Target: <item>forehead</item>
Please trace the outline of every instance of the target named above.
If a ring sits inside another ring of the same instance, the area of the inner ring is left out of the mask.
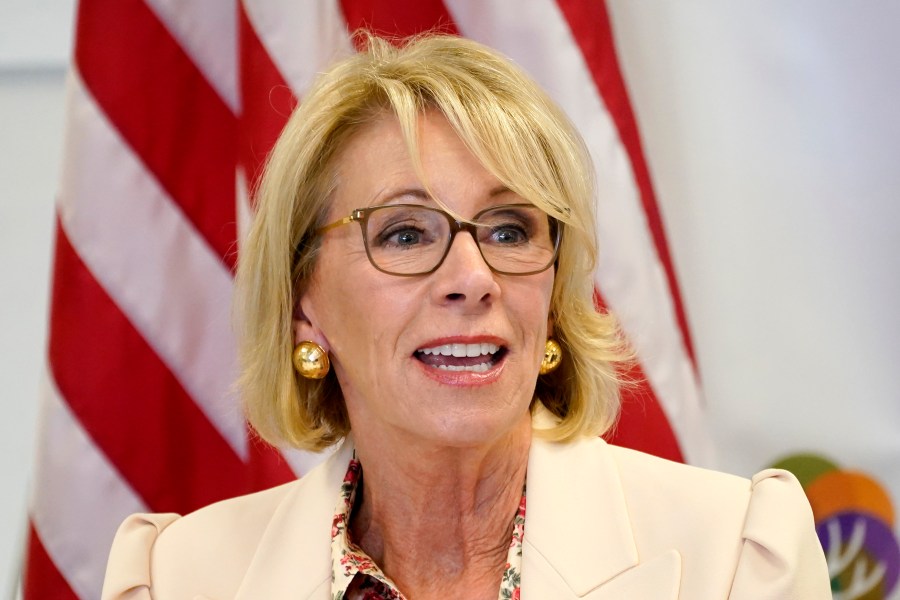
[[[362,179],[368,179],[373,176],[380,176],[384,178],[390,178],[412,167],[412,161],[397,117],[390,113],[384,112],[370,122],[360,127],[346,142],[344,146],[338,153],[336,163],[336,172],[338,179],[338,185],[351,185]],[[371,172],[374,167],[382,171]]]
[[[435,111],[428,111],[417,118],[417,141],[421,171],[412,159],[410,146],[396,116],[386,113],[362,127],[348,141],[336,158],[335,169],[335,185],[331,212],[335,214],[387,202],[426,201],[429,195],[436,197],[439,203],[466,212],[477,206],[467,206],[478,199],[488,200],[502,184],[469,150],[443,115]],[[410,191],[409,197],[395,197],[405,191]]]

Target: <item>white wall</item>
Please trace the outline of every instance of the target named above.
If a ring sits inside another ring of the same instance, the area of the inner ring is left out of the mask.
[[[0,27],[0,193],[0,390],[0,479],[3,491],[0,495],[0,597],[12,597],[26,526],[25,506],[28,474],[32,463],[40,373],[44,363],[53,225],[53,206],[59,170],[63,120],[63,84],[70,41],[74,0],[2,0]]]
[[[63,108],[63,69],[48,70],[12,72],[0,70],[0,181],[4,182],[0,202],[0,345],[0,408],[4,416],[0,420],[0,476],[4,490],[0,497],[0,592],[9,588],[6,578],[13,572],[25,526],[25,498],[26,480],[32,458],[39,381],[44,362],[53,220],[53,206],[60,155]]]
[[[890,487],[895,508],[900,508],[900,320],[900,44],[896,35],[900,4],[881,2],[838,3],[817,0],[726,3],[713,1],[651,2],[615,0],[610,3],[623,66],[631,91],[684,293],[722,468],[747,475],[786,453],[808,450],[831,455],[846,467],[863,470]]]

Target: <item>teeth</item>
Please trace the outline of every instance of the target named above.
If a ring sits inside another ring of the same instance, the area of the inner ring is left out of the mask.
[[[477,372],[486,372],[490,367],[490,363],[480,363],[480,364],[469,366],[442,365],[438,365],[437,368],[442,370],[460,372],[460,371]]]
[[[418,351],[424,354],[429,354],[459,357],[474,357],[494,354],[499,350],[499,346],[489,343],[482,343],[466,344],[456,343],[454,344],[449,344],[428,348],[423,348]]]

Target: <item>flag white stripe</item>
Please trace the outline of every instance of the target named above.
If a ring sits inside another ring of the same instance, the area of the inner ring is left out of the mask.
[[[85,598],[99,598],[108,553],[116,530],[124,517],[135,512],[147,512],[147,507],[84,431],[61,396],[50,375],[45,373],[42,389],[38,436],[39,440],[31,501],[32,522],[48,554],[57,568],[78,596]],[[89,486],[92,494],[72,493]],[[78,502],[88,498],[95,498],[89,502]]]
[[[192,0],[188,2],[181,0],[144,0],[145,4],[153,11],[233,113],[237,114],[240,109],[240,98],[237,81],[238,74],[237,27],[237,0]]]
[[[77,252],[99,282],[239,456],[246,460],[247,446],[244,421],[232,388],[236,373],[235,345],[231,323],[231,297],[233,284],[231,274],[100,111],[73,68],[67,86],[69,117],[65,141],[59,210],[63,227]]]
[[[320,70],[339,58],[350,55],[354,50],[342,15],[335,0],[320,2],[272,2],[268,0],[243,0],[246,13],[261,42],[286,82],[298,97],[307,90]]]
[[[463,34],[487,44],[506,54],[527,70],[564,109],[585,139],[594,160],[598,181],[597,231],[600,239],[601,257],[596,276],[608,306],[615,313],[637,351],[646,374],[671,423],[688,462],[708,466],[712,461],[712,448],[700,401],[700,394],[693,367],[684,347],[666,277],[651,237],[629,160],[614,123],[598,93],[581,51],[556,3],[550,0],[523,3],[517,7],[513,27],[508,4],[500,0],[486,0],[475,5],[463,0],[444,0]],[[540,31],[539,36],[522,33]]]

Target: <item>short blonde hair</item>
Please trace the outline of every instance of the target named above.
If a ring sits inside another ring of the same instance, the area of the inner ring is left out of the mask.
[[[321,76],[290,119],[269,157],[257,196],[257,213],[241,254],[237,276],[237,309],[239,352],[242,369],[240,385],[248,418],[258,433],[270,443],[320,451],[348,434],[350,427],[341,390],[333,372],[317,381],[300,378],[292,369],[293,321],[299,297],[314,271],[319,243],[315,230],[323,224],[335,186],[335,160],[354,133],[388,113],[397,116],[414,161],[418,158],[416,121],[426,109],[440,112],[478,160],[510,189],[564,224],[551,303],[552,334],[565,351],[562,364],[555,372],[538,378],[532,408],[539,401],[560,420],[555,427],[541,431],[543,436],[562,442],[583,435],[599,435],[609,429],[617,417],[619,405],[617,362],[623,358],[621,338],[611,317],[594,310],[592,277],[597,256],[592,165],[583,142],[566,116],[530,78],[508,60],[472,40],[443,35],[428,35],[408,40],[399,47],[379,38],[367,36],[367,50],[339,62]]]

